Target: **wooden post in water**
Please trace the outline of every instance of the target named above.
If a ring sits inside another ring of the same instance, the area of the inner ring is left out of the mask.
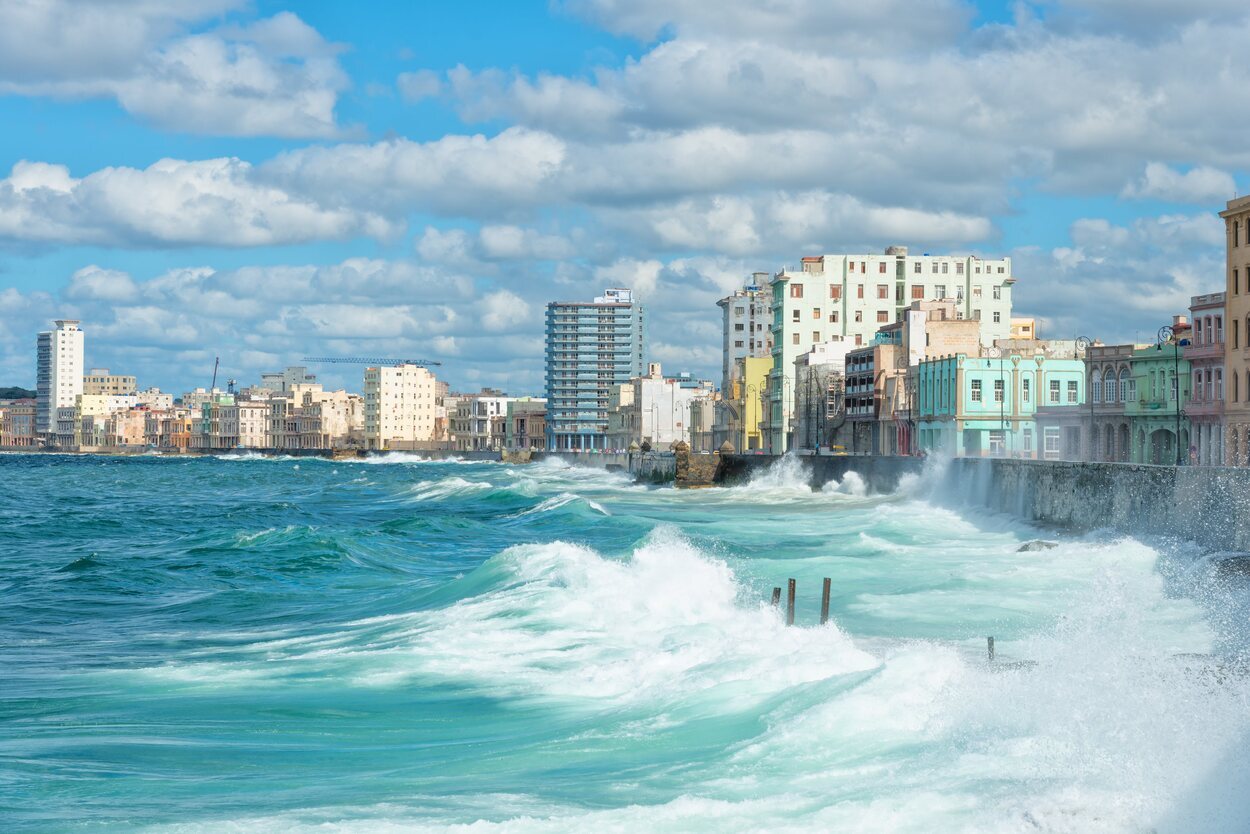
[[[773,587],[772,592],[771,603],[773,607],[778,607],[780,603],[781,591],[781,587]]]
[[[796,580],[792,578],[788,580],[787,603],[786,625],[791,626],[794,624],[795,612]]]
[[[831,591],[831,579],[827,577],[823,579],[820,621],[821,625],[826,624],[828,620]]]
[[[995,640],[993,636],[988,636],[987,641],[988,660],[992,662],[995,658]]]

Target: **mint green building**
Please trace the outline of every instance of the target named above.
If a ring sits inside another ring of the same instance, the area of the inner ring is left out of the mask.
[[[1079,405],[1085,401],[1085,364],[1074,357],[1070,348],[1055,349],[1039,342],[1035,353],[1011,352],[1001,357],[957,355],[918,363],[916,395],[918,401],[917,446],[927,453],[946,453],[958,456],[998,456],[1038,458],[1039,436],[1034,416],[1039,405]]]
[[[1135,463],[1172,464],[1188,462],[1191,432],[1189,422],[1184,412],[1184,404],[1191,396],[1190,363],[1184,358],[1184,351],[1176,343],[1159,346],[1138,347],[1133,351],[1129,367],[1135,396],[1123,397],[1125,417],[1129,426],[1130,459]],[[1108,392],[1105,388],[1104,400]]]

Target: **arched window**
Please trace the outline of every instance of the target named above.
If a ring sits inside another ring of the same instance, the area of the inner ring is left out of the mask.
[[[1109,368],[1104,372],[1104,398],[1106,403],[1115,403],[1118,399],[1118,389],[1117,380],[1114,371]]]
[[[1239,378],[1235,373],[1231,378],[1231,386],[1232,402],[1239,402]]]
[[[1207,368],[1205,372],[1205,380],[1206,384],[1205,397],[1204,397],[1206,401],[1214,401],[1214,379],[1212,369]]]
[[[1195,369],[1193,373],[1193,378],[1191,399],[1195,401],[1201,401],[1203,388],[1202,379],[1202,370]]]
[[[1093,402],[1098,403],[1102,401],[1102,384],[1101,375],[1095,370],[1092,374],[1092,392]]]
[[[1223,382],[1222,369],[1217,368],[1214,373],[1215,387],[1215,401],[1222,401],[1224,398]]]
[[[1135,402],[1137,399],[1136,388],[1136,384],[1127,368],[1123,368],[1120,372],[1119,379],[1120,394],[1123,402]]]

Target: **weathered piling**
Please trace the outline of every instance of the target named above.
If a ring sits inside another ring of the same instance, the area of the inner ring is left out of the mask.
[[[987,645],[988,661],[994,661],[995,657],[995,639],[992,635],[987,638]]]
[[[823,583],[821,604],[820,621],[821,625],[826,624],[828,620],[831,592],[831,578],[825,577]]]
[[[780,603],[781,592],[781,588],[776,586],[772,589],[771,604],[774,607],[778,607]]]
[[[787,603],[786,625],[791,627],[794,623],[795,615],[796,580],[792,578],[788,580]]]

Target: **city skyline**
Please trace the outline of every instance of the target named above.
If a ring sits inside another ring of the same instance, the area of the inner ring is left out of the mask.
[[[1114,343],[1139,338],[1221,276],[1222,229],[1216,210],[1245,183],[1237,105],[1250,93],[1218,70],[1250,23],[1234,4],[1211,0],[1180,10],[1084,0],[1013,4],[929,0],[902,13],[893,1],[849,13],[842,3],[789,2],[784,14],[756,20],[748,3],[711,16],[698,4],[623,4],[602,0],[390,10],[393,20],[327,3],[152,3],[140,9],[50,1],[1,11],[0,112],[11,129],[0,143],[0,382],[29,385],[29,324],[67,316],[94,323],[95,364],[122,367],[165,389],[184,384],[166,369],[201,369],[206,381],[216,355],[240,378],[312,353],[424,355],[462,367],[461,385],[542,391],[542,308],[548,300],[586,298],[603,286],[628,285],[654,313],[656,338],[650,358],[715,379],[720,359],[715,303],[753,272],[795,268],[802,257],[908,246],[915,252],[1010,257],[1021,280],[1015,305],[1055,336],[1097,331]],[[1122,300],[1114,318],[1086,303],[1090,297]],[[1222,107],[1196,113],[1192,105],[1219,97]]]

